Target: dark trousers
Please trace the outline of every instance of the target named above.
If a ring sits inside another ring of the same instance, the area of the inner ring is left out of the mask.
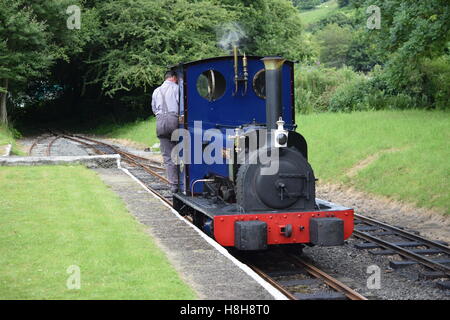
[[[176,165],[173,162],[171,158],[171,154],[172,150],[175,146],[177,144],[175,141],[171,141],[170,138],[166,138],[160,137],[160,147],[166,169],[167,179],[168,179],[170,183],[172,188],[177,187],[178,183],[178,177]]]

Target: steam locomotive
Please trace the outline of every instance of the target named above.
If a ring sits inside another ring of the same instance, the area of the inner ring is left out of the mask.
[[[179,190],[173,197],[174,207],[181,215],[190,215],[196,225],[222,245],[240,250],[263,250],[272,245],[300,245],[304,244],[327,246],[341,245],[353,232],[353,210],[315,198],[315,174],[308,160],[308,149],[306,139],[296,131],[294,99],[294,63],[278,57],[261,57],[240,55],[235,47],[233,55],[211,58],[177,65],[172,68],[178,73],[180,96],[179,135],[179,147],[175,153],[178,160]]]

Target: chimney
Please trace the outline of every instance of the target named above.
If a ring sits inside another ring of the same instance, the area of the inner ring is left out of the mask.
[[[267,130],[277,129],[277,122],[282,114],[282,67],[286,59],[279,57],[266,57],[262,59],[265,66],[266,106],[266,118]]]

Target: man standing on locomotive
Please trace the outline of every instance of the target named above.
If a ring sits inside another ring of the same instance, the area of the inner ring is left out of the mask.
[[[167,71],[165,75],[165,81],[161,86],[154,90],[151,103],[153,112],[156,116],[156,132],[160,142],[160,147],[166,169],[168,179],[170,183],[172,192],[175,193],[178,189],[178,176],[176,167],[171,158],[171,153],[177,142],[171,141],[171,136],[174,130],[178,129],[179,99],[179,91],[177,74],[173,71]]]

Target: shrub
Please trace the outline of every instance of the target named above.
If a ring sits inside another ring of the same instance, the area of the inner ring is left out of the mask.
[[[295,79],[295,98],[298,111],[302,113],[321,112],[330,110],[329,109],[330,100],[337,88],[343,84],[354,81],[354,79],[362,77],[360,74],[356,73],[346,66],[337,70],[333,68],[327,68],[320,65],[316,65],[314,66],[301,66],[296,68]]]
[[[394,93],[386,91],[383,87],[383,83],[376,77],[370,78],[358,78],[337,88],[330,100],[329,111],[341,111],[345,112],[373,110],[394,109],[398,110],[413,109],[420,106],[420,101],[413,97],[405,93]]]
[[[448,109],[450,106],[449,100],[450,100],[450,55],[445,55],[440,57],[433,60],[426,60],[423,65],[423,69],[425,86],[424,90],[427,95],[431,101],[432,105],[437,109],[442,109],[440,110]]]
[[[348,54],[350,47],[352,43],[352,29],[346,26],[342,27],[336,24],[328,24],[325,28],[318,32],[316,37],[318,42],[320,43],[320,61],[326,64],[326,66],[333,67],[341,67],[346,64]]]
[[[366,95],[368,88],[367,84],[365,80],[355,79],[350,82],[344,84],[337,88],[330,100],[329,111],[345,111],[366,110],[371,109],[367,103]]]
[[[307,29],[308,31],[313,32],[313,33],[323,29],[326,26],[330,24],[335,24],[341,27],[346,26],[351,26],[355,23],[353,19],[349,17],[345,14],[341,12],[335,12],[337,13],[332,13],[316,22],[309,25]]]

